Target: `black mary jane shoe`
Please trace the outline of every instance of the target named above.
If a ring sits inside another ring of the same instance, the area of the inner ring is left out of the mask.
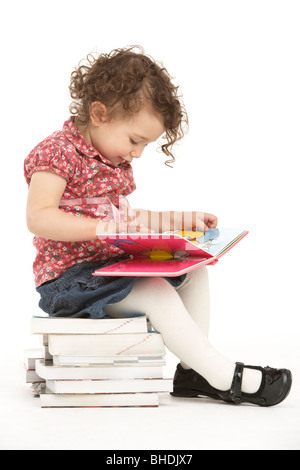
[[[248,403],[255,404],[261,406],[272,406],[280,403],[287,397],[290,391],[292,383],[292,375],[290,371],[286,369],[276,369],[268,367],[249,366],[237,361],[232,384],[230,390],[226,391],[219,390],[213,387],[199,374],[192,369],[185,370],[178,364],[173,383],[173,392],[170,394],[175,397],[191,397],[206,396],[218,400],[222,400],[226,402],[235,404]],[[261,371],[262,375],[262,379],[260,387],[256,393],[251,394],[242,392],[241,390],[243,371],[245,367]]]

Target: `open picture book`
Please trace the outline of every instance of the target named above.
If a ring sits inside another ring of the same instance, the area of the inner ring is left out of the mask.
[[[95,271],[94,276],[160,276],[173,277],[181,275],[193,270],[201,266],[216,263],[220,257],[226,253],[243,238],[249,233],[246,230],[230,228],[224,229],[211,229],[206,232],[194,231],[189,230],[173,232],[168,232],[160,234],[136,234],[97,234],[98,238],[114,245],[122,250],[127,257],[108,266]]]

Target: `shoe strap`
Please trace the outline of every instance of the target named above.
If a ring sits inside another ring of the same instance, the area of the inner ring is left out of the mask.
[[[241,390],[244,365],[243,363],[237,362],[231,387],[229,394],[230,398],[234,403],[239,404],[241,403]]]

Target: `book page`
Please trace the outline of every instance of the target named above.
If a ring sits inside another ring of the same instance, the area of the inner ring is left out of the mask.
[[[238,228],[216,228],[212,229],[209,229],[206,233],[200,232],[200,236],[198,235],[194,238],[192,238],[192,233],[187,237],[184,238],[191,241],[198,247],[215,257],[219,256],[226,251],[237,242],[240,238],[246,234],[245,230]],[[199,234],[199,231],[194,233]]]

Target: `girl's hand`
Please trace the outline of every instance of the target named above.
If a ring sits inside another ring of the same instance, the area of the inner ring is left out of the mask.
[[[134,234],[149,233],[153,232],[149,229],[142,223],[138,221],[135,211],[131,209],[130,205],[126,197],[120,197],[119,199],[118,210],[109,202],[112,208],[111,212],[109,217],[100,221],[97,226],[97,234]]]
[[[212,214],[208,213],[199,213],[203,215],[202,224],[204,224],[204,231],[206,231],[212,228],[216,228],[218,223],[218,220],[216,216]],[[199,214],[198,212],[197,214]],[[200,217],[201,219],[201,216]]]
[[[197,230],[205,232],[212,228],[216,228],[217,226],[218,220],[216,216],[212,214],[202,212],[194,211],[189,212],[174,212],[174,230]]]
[[[125,222],[105,222],[101,221],[98,223],[96,233],[105,235],[108,234],[134,234],[149,233],[153,232],[144,225],[140,223],[134,218],[128,220]]]

